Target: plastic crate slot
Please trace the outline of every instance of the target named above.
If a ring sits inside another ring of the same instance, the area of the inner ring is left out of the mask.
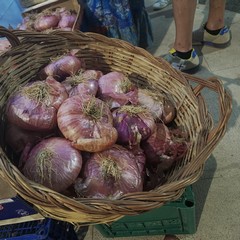
[[[194,206],[194,202],[189,200],[185,200],[185,206],[189,207],[193,207]]]
[[[181,198],[176,201],[168,203],[159,208],[154,209],[148,212],[146,212],[137,216],[126,216],[115,222],[110,225],[100,224],[95,226],[100,232],[104,237],[117,237],[140,236],[158,235],[171,234],[192,234],[196,232],[195,205],[195,200],[194,195],[192,191],[192,187],[190,186],[186,188],[186,189]]]
[[[175,227],[177,225],[181,225],[181,221],[178,219],[166,219],[168,220],[163,220],[163,225],[168,227],[171,226],[169,227],[174,226]]]
[[[144,222],[145,227],[148,229],[155,229],[163,226],[163,225],[162,221],[151,221],[147,222]]]
[[[130,231],[134,231],[136,228],[136,230],[145,228],[144,224],[140,222],[139,223],[136,222],[132,223],[126,223],[127,230],[128,228]]]

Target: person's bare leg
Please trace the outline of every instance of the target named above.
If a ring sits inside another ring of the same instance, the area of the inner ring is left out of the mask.
[[[176,32],[174,46],[173,46],[177,51],[184,52],[190,51],[192,48],[192,34],[194,19],[197,1],[195,0],[173,0],[173,11],[175,24]],[[214,0],[217,1],[219,0]]]
[[[209,3],[209,13],[206,27],[210,30],[216,30],[222,28],[224,25],[224,16],[226,0],[210,0]]]

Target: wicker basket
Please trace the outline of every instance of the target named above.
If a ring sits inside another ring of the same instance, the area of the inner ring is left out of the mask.
[[[112,222],[126,215],[135,215],[161,206],[166,202],[178,199],[182,194],[185,187],[197,181],[201,176],[204,164],[224,134],[231,111],[231,97],[224,89],[220,81],[214,78],[205,80],[175,71],[170,65],[161,58],[157,59],[143,49],[135,47],[121,40],[107,38],[98,34],[90,33],[55,31],[48,35],[21,31],[9,32],[5,29],[0,28],[1,34],[8,37],[14,45],[12,49],[0,57],[1,74],[0,79],[0,87],[1,93],[0,97],[1,131],[4,132],[4,107],[9,96],[19,85],[27,82],[35,76],[41,64],[46,64],[50,58],[68,49],[80,49],[79,55],[85,59],[87,67],[91,69],[100,69],[105,73],[109,71],[121,71],[129,75],[130,79],[141,87],[147,87],[155,91],[163,91],[171,94],[177,105],[178,114],[175,123],[179,125],[183,125],[189,134],[192,144],[184,161],[175,166],[169,174],[167,182],[151,191],[134,193],[124,195],[118,200],[78,198],[80,199],[72,199],[26,179],[12,163],[11,154],[6,151],[2,133],[0,153],[0,174],[22,197],[36,206],[45,216],[57,219],[80,224],[92,224]],[[202,89],[214,92],[218,95],[217,101],[220,112],[218,122],[213,124],[212,116],[208,111],[202,94]],[[22,40],[20,44],[15,36]]]

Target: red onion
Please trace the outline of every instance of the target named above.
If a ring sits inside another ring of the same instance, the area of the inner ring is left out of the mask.
[[[96,96],[98,89],[98,84],[97,80],[92,79],[85,82],[79,84],[75,87],[69,92],[69,97],[75,96],[76,95],[80,95],[82,96],[87,95]]]
[[[117,142],[121,144],[125,144],[134,145],[138,144],[139,140],[139,139],[144,140],[148,138],[154,131],[156,127],[153,116],[151,114],[148,110],[140,106],[126,105],[117,109],[113,112],[114,126],[117,129],[118,133],[118,138]]]
[[[7,39],[3,38],[1,38],[0,41],[0,56],[2,54],[11,48],[11,45]]]
[[[142,178],[137,165],[133,154],[129,151],[123,147],[118,145],[114,145],[114,146],[107,150],[98,153],[94,153],[87,161],[84,167],[83,172],[83,180],[79,179],[75,184],[75,189],[78,195],[87,197],[96,198],[110,198],[114,199],[118,198],[122,195],[127,193],[136,192],[141,192],[143,187],[143,183]]]
[[[58,16],[50,14],[39,14],[36,18],[34,25],[34,29],[37,31],[42,31],[53,28],[57,27],[59,20]]]
[[[153,169],[157,167],[164,171],[168,170],[172,167],[174,163],[184,157],[188,148],[187,141],[185,138],[181,138],[173,137],[167,126],[162,123],[158,123],[157,125],[157,129],[146,141],[142,143],[142,147],[144,151],[147,158],[147,162],[152,168]],[[174,133],[177,134],[177,132]]]
[[[155,120],[160,120],[164,122],[166,124],[172,122],[176,115],[176,110],[172,101],[165,96],[164,94],[160,93],[156,93],[147,89],[138,89],[138,100],[139,104],[147,108],[152,114],[154,116]]]
[[[64,87],[59,82],[49,77],[46,81],[37,81],[20,88],[20,90],[16,92],[9,98],[6,109],[6,114],[9,122],[14,124],[24,129],[34,131],[40,131],[42,130],[47,131],[52,129],[56,127],[57,123],[57,110],[64,100],[68,98],[68,95]]]
[[[72,28],[76,20],[77,16],[76,14],[70,12],[70,11],[66,11],[62,13],[61,12],[61,17],[59,22],[58,25],[59,28]]]
[[[84,95],[90,95],[94,96],[97,94],[98,88],[98,83],[97,78],[98,80],[99,76],[101,73],[100,71],[92,70],[85,70],[87,71],[77,73],[73,76],[66,78],[66,80],[62,82],[68,92],[70,97],[78,94],[83,96]]]
[[[89,70],[85,70],[82,74],[83,79],[88,80],[92,79],[99,80],[101,76],[102,78],[103,74],[102,72],[98,70],[94,70],[88,69]]]
[[[52,132],[46,132],[40,131],[42,132],[31,131],[25,130],[13,124],[8,124],[6,128],[5,137],[6,143],[12,148],[14,152],[18,153],[22,152],[25,147],[27,144],[31,144],[31,146],[42,140],[45,137],[54,135],[54,133]]]
[[[98,152],[106,149],[112,146],[116,142],[117,138],[117,133],[116,129],[112,126],[112,115],[108,106],[102,101],[94,97],[83,98],[82,96],[76,95],[64,101],[58,111],[57,119],[59,128],[63,135],[72,142],[72,145],[78,149],[83,151],[94,152]]]
[[[103,75],[99,80],[99,98],[104,100],[105,101],[109,103],[110,108],[116,108],[124,105],[128,103],[132,103],[136,104],[137,102],[137,89],[131,82],[127,76],[120,72],[110,72],[110,73]]]
[[[39,143],[29,152],[27,156],[24,160],[25,164],[22,171],[25,176],[29,179],[35,182],[43,185],[50,188],[55,191],[60,192],[65,190],[72,185],[79,174],[82,166],[82,157],[79,151],[73,148],[68,140],[61,138],[54,137],[54,138],[45,139]]]
[[[57,60],[53,60],[51,63],[44,67],[45,68],[41,71],[40,72],[40,78],[44,80],[47,76],[51,76],[55,78],[55,79],[59,81],[63,81],[66,77],[71,76],[76,74],[80,69],[85,68],[85,64],[83,59],[80,59],[75,56],[71,55],[60,56]]]

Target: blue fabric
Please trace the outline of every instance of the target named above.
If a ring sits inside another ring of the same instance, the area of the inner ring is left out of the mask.
[[[81,31],[85,32],[87,31],[99,33],[113,38],[118,38],[129,42],[134,45],[139,46],[146,48],[151,44],[152,40],[151,24],[150,24],[147,13],[145,9],[143,0],[81,0],[83,1],[78,0],[83,7],[84,11],[81,28]],[[142,25],[144,29],[141,28],[141,24]]]
[[[0,0],[0,25],[5,27],[8,28],[9,26],[9,25],[14,28],[16,28],[18,24],[22,22],[22,8],[20,5],[18,0]]]

